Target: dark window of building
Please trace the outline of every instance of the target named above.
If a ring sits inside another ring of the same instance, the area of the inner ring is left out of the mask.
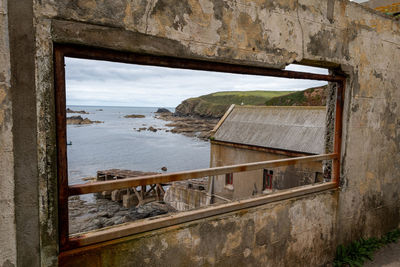
[[[272,182],[273,176],[273,172],[272,170],[264,169],[263,172],[263,190],[268,189],[272,189]]]
[[[233,183],[233,173],[228,173],[226,174],[225,175],[225,184],[228,185],[232,185]]]

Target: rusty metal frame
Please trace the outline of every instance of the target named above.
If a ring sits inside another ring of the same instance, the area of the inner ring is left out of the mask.
[[[341,75],[326,75],[233,64],[146,54],[116,51],[106,49],[64,44],[54,44],[54,55],[55,95],[56,115],[58,195],[59,240],[60,252],[137,233],[205,217],[259,205],[274,201],[334,188],[339,186],[341,145],[342,126],[343,100],[346,78]],[[262,162],[244,164],[206,169],[123,179],[119,180],[68,186],[66,135],[66,116],[65,57],[101,60],[116,62],[177,68],[254,75],[258,75],[298,79],[321,80],[338,83],[335,116],[334,153],[328,154]],[[153,220],[151,224],[135,223],[122,226],[116,226],[112,230],[108,229],[94,233],[89,233],[85,236],[69,236],[68,215],[68,197],[71,196],[113,189],[130,187],[150,183],[161,183],[211,175],[245,171],[262,168],[290,165],[302,162],[319,161],[333,158],[333,165],[332,182],[310,187],[300,188],[282,192],[275,195],[242,201],[238,203],[234,202],[224,205],[186,213],[175,216]],[[159,220],[159,224],[154,224]]]

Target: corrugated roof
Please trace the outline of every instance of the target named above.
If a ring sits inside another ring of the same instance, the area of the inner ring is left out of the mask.
[[[326,112],[325,107],[275,107],[239,106],[235,106],[216,130],[214,137],[215,140],[219,141],[250,145],[285,150],[307,153],[320,154],[324,152],[324,143]]]

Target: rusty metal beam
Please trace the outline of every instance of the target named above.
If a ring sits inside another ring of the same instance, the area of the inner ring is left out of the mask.
[[[345,77],[340,75],[327,75],[292,71],[277,69],[227,63],[204,61],[204,60],[180,58],[166,56],[162,56],[143,54],[128,52],[117,51],[106,49],[89,47],[85,46],[55,44],[55,48],[63,53],[67,57],[71,57],[87,59],[103,60],[115,62],[129,63],[133,64],[146,65],[166,67],[209,71],[241,74],[269,76],[296,79],[322,80],[332,82],[340,82],[345,80]]]
[[[65,84],[64,54],[58,50],[54,50],[54,61],[55,91],[56,115],[57,164],[58,186],[58,208],[59,218],[58,222],[59,226],[59,241],[61,247],[65,246],[68,242],[69,231],[68,204],[68,190],[67,157],[67,151],[66,146],[67,140],[66,133],[67,135],[66,126],[66,107]]]
[[[337,154],[324,154],[322,155],[308,156],[275,160],[256,162],[227,166],[204,169],[185,171],[173,173],[161,174],[128,178],[116,180],[103,181],[90,183],[73,185],[69,186],[69,195],[72,196],[111,190],[140,186],[184,180],[203,177],[223,174],[249,171],[267,168],[294,165],[300,163],[319,161],[337,158]]]

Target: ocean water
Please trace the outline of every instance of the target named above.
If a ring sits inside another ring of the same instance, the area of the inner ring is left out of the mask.
[[[67,117],[78,115],[91,120],[105,121],[104,123],[85,125],[67,125],[67,141],[73,144],[67,146],[68,172],[69,184],[83,183],[82,178],[96,176],[96,171],[115,168],[142,171],[161,172],[161,167],[166,166],[169,172],[205,168],[209,167],[210,149],[209,142],[161,130],[156,132],[146,131],[138,132],[132,128],[150,127],[172,129],[164,125],[170,122],[154,118],[156,107],[112,107],[90,106],[67,106],[73,110],[85,110],[91,114],[82,114],[68,113]],[[131,114],[143,114],[146,118],[123,118]],[[174,108],[168,108],[173,112]]]

